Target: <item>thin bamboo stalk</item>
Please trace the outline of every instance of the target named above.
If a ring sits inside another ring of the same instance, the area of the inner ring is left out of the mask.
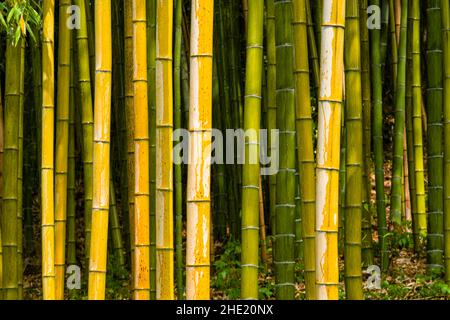
[[[412,110],[414,145],[414,164],[415,180],[417,203],[417,224],[420,237],[426,237],[427,229],[427,219],[425,195],[424,170],[423,149],[422,105],[421,78],[421,69],[420,28],[420,4],[418,0],[414,0],[409,3],[411,6],[410,18],[412,22],[412,71],[413,69],[412,80],[413,112]]]
[[[54,221],[54,137],[54,13],[55,5],[54,0],[44,0],[43,5],[42,58],[42,69],[43,73],[42,78],[42,128],[41,132],[42,136],[41,157],[41,204],[42,218],[41,222],[42,228],[42,274],[43,300],[51,300],[55,299],[55,252],[54,234],[55,230]]]
[[[93,112],[90,68],[89,57],[89,50],[85,2],[82,0],[75,0],[80,9],[80,29],[77,30],[77,38],[78,85],[80,93],[81,111],[81,121],[83,142],[82,155],[83,165],[84,209],[85,233],[85,260],[89,261],[89,253],[91,233],[91,218],[93,190],[93,138],[94,132],[93,121],[94,123]]]
[[[59,4],[58,61],[58,66],[56,124],[56,142],[55,147],[56,151],[55,166],[55,273],[55,291],[56,299],[60,300],[64,300],[65,274],[66,227],[67,211],[67,189],[69,130],[70,76],[70,64],[71,30],[66,27],[67,15],[67,9],[70,4],[70,0],[61,0]]]
[[[401,226],[402,216],[402,202],[403,158],[403,153],[405,122],[405,97],[406,61],[407,39],[407,18],[408,9],[403,9],[402,13],[400,41],[398,56],[398,71],[395,101],[395,116],[394,139],[393,164],[391,195],[391,213],[390,218],[397,229]]]
[[[378,235],[382,270],[386,270],[388,265],[388,251],[387,240],[385,236],[387,232],[386,217],[384,194],[384,175],[383,134],[383,101],[382,82],[381,57],[380,52],[381,48],[380,43],[380,30],[375,29],[370,30],[371,36],[371,69],[372,91],[373,121],[372,129],[373,145],[375,161],[376,199],[376,205],[378,224]],[[373,1],[373,5],[379,5],[379,0]]]
[[[175,212],[176,226],[175,233],[176,267],[175,265],[176,277],[177,297],[180,301],[184,298],[183,264],[183,245],[182,241],[183,223],[183,196],[182,167],[180,161],[175,161],[174,167],[175,201]],[[182,101],[181,96],[181,71],[182,37],[182,14],[183,0],[176,0],[175,17],[175,29],[174,52],[174,125],[174,129],[176,130],[181,128],[181,114],[182,116],[181,105]]]
[[[309,51],[307,30],[308,18],[308,1],[302,0],[293,0],[294,20],[294,32],[295,54],[294,60],[295,64],[294,74],[295,78],[296,100],[296,119],[298,168],[299,173],[302,223],[302,228],[304,248],[305,280],[307,299],[315,299],[315,189],[310,187],[315,184],[315,167],[313,133],[313,124],[310,99],[310,90],[309,67],[308,55],[304,53]]]

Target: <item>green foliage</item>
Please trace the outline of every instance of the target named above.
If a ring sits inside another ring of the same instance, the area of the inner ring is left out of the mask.
[[[241,247],[239,242],[235,241],[228,241],[225,245],[219,259],[213,263],[214,274],[211,280],[211,286],[220,292],[223,292],[225,298],[232,299],[238,299],[240,296],[240,261]]]
[[[25,38],[28,33],[35,43],[36,39],[34,34],[36,31],[32,29],[38,29],[41,23],[41,19],[39,14],[40,10],[38,3],[34,0],[29,1],[25,0],[9,0],[3,3],[0,3],[0,24],[16,46],[21,37]]]

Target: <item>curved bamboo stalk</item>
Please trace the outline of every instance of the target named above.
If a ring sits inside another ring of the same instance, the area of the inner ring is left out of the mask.
[[[428,86],[427,92],[428,132],[428,227],[427,250],[427,267],[430,272],[434,271],[441,272],[443,269],[443,253],[444,249],[443,232],[443,139],[443,131],[442,116],[443,110],[442,81],[443,77],[442,66],[441,6],[439,0],[428,1],[427,12],[427,20],[428,38],[426,58],[427,58]]]
[[[316,199],[317,203],[316,212],[316,299],[338,299],[338,208],[339,169],[341,117],[341,111],[343,88],[343,52],[345,17],[345,1],[330,0],[323,3],[321,64],[318,129]]]
[[[360,29],[358,0],[346,0],[345,58],[345,62],[346,82],[345,87],[352,92],[346,95],[346,100],[345,123],[347,132],[346,139],[346,185],[347,191],[345,195],[345,223],[344,227],[345,239],[345,246],[344,250],[345,262],[345,286],[347,299],[354,300],[362,300],[364,296],[362,289],[361,250],[361,230],[363,189],[360,186],[367,183],[363,179],[363,123],[361,81]]]
[[[67,184],[68,162],[69,130],[70,76],[70,57],[71,35],[70,29],[66,27],[67,15],[66,11],[70,4],[70,0],[61,0],[59,4],[59,28],[58,51],[58,73],[57,88],[56,139],[55,150],[56,148],[55,171],[55,291],[56,299],[60,300],[64,300],[65,274],[66,225],[67,213]]]
[[[42,240],[42,274],[43,296],[43,300],[51,300],[55,299],[55,257],[54,252],[55,248],[54,237],[54,147],[54,43],[54,11],[55,5],[54,0],[44,0],[43,5],[42,57],[42,69],[43,73],[42,80],[42,117],[41,180]]]
[[[210,295],[210,182],[210,155],[212,112],[212,82],[213,20],[213,2],[209,0],[191,0],[191,35],[190,52],[191,56],[190,71],[190,96],[189,129],[190,133],[189,144],[189,157],[187,191],[187,237],[186,260],[186,298],[190,300],[199,299],[209,299]]]
[[[110,162],[110,128],[111,106],[112,59],[111,6],[111,0],[97,0],[95,4],[95,45],[96,59],[94,119],[93,179],[92,230],[90,253],[88,297],[91,300],[104,300],[105,296],[106,274],[107,242],[108,230]]]
[[[249,132],[248,140],[245,143],[245,161],[243,167],[242,202],[242,242],[241,265],[242,269],[241,278],[241,299],[258,299],[259,222],[259,182],[260,176],[259,153],[259,134],[261,115],[262,85],[263,41],[263,28],[264,6],[263,0],[250,0],[248,4],[247,62],[246,69],[244,119],[244,130]]]
[[[133,258],[134,262],[133,266],[134,284],[133,288],[135,300],[146,300],[150,299],[150,240],[149,210],[150,203],[149,160],[149,133],[148,110],[147,67],[147,48],[146,25],[146,0],[132,0],[132,15],[133,33],[132,38],[133,74],[132,83],[133,87],[134,123],[134,155],[135,159],[134,202],[134,253]]]
[[[173,218],[173,158],[172,147],[173,125],[173,52],[173,0],[157,0],[157,7],[156,76],[157,81],[156,90],[156,260],[156,299],[169,300],[174,299],[174,269]]]
[[[292,0],[275,0],[276,58],[278,72],[276,79],[277,127],[280,132],[279,142],[280,148],[279,152],[280,156],[279,169],[277,176],[276,211],[276,222],[274,254],[276,298],[285,300],[294,299],[295,291],[294,276],[295,256],[294,258],[295,230],[295,183],[296,159],[294,151],[296,143],[295,120],[295,89],[293,68],[294,56],[292,30]]]
[[[294,20],[294,33],[295,55],[294,59],[295,65],[294,74],[295,78],[296,100],[296,119],[298,168],[299,173],[302,223],[303,232],[305,275],[306,295],[307,299],[315,299],[315,189],[310,187],[315,184],[315,167],[313,133],[313,124],[310,99],[310,90],[309,67],[308,55],[304,53],[309,53],[307,29],[308,20],[307,16],[307,1],[303,0],[293,0]]]

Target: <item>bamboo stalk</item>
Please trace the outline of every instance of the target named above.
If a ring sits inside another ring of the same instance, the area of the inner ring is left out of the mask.
[[[409,3],[411,6],[410,17],[412,25],[412,71],[413,69],[412,80],[413,110],[412,109],[414,146],[414,162],[415,182],[417,202],[417,224],[420,237],[425,237],[427,232],[427,221],[425,195],[424,174],[423,151],[422,134],[423,136],[422,117],[422,102],[421,79],[420,35],[420,5],[418,0],[414,0]]]
[[[391,220],[397,229],[400,229],[402,218],[402,202],[403,158],[403,151],[405,123],[405,96],[406,62],[407,36],[407,17],[408,9],[403,9],[402,13],[400,41],[398,56],[398,72],[396,89],[395,104],[394,150],[393,153],[393,167],[391,193]]]
[[[191,0],[191,35],[190,52],[191,56],[190,65],[190,96],[189,129],[190,133],[189,144],[189,158],[187,188],[187,237],[186,260],[186,296],[187,300],[202,299],[209,299],[210,295],[210,238],[210,155],[212,111],[212,76],[213,24],[213,2],[209,0]]]
[[[310,187],[315,184],[315,167],[313,133],[313,124],[310,99],[310,90],[309,67],[308,55],[304,53],[309,51],[307,29],[308,20],[307,16],[308,8],[307,1],[303,0],[293,0],[294,21],[295,67],[294,71],[296,95],[296,119],[298,168],[299,173],[302,223],[302,229],[304,248],[305,275],[306,295],[307,299],[315,299],[315,189]]]
[[[344,250],[345,262],[345,286],[347,299],[354,300],[362,300],[364,297],[362,288],[361,251],[361,231],[363,190],[360,186],[367,183],[363,179],[363,120],[361,82],[360,25],[358,0],[346,0],[346,7],[345,52],[344,58],[345,60],[345,87],[353,92],[346,95],[346,100],[345,123],[347,132],[346,139],[346,183],[347,191],[345,195],[345,224],[344,228],[345,236],[345,246]]]
[[[78,81],[78,85],[80,93],[81,111],[81,121],[83,142],[82,155],[83,164],[84,202],[85,239],[85,258],[88,263],[89,257],[89,253],[91,234],[91,218],[93,190],[93,138],[94,132],[93,121],[94,123],[93,112],[90,68],[89,59],[89,51],[86,15],[86,8],[83,0],[75,0],[80,9],[80,29],[77,30],[77,43]]]
[[[179,158],[174,164],[175,204],[175,216],[176,220],[175,239],[176,261],[176,277],[177,297],[179,300],[183,300],[184,294],[183,271],[183,245],[182,241],[183,223],[183,197],[182,166]],[[174,129],[176,130],[181,128],[181,117],[182,113],[181,108],[181,76],[182,32],[182,14],[183,0],[176,0],[175,17],[175,30],[174,53],[174,125]]]
[[[338,299],[338,198],[339,176],[340,135],[341,111],[343,88],[343,52],[345,17],[345,1],[335,1],[331,0],[323,3],[321,59],[322,63],[320,78],[319,115],[318,126],[316,199],[317,203],[316,212],[316,299]]]
[[[55,147],[56,151],[55,170],[55,291],[56,299],[60,300],[64,300],[65,274],[66,227],[67,211],[67,184],[68,162],[69,129],[70,77],[70,57],[71,35],[70,29],[66,27],[67,13],[67,9],[70,4],[70,0],[62,0],[59,4],[58,73],[57,87],[56,132],[56,143]]]
[[[372,171],[372,135],[371,127],[372,115],[371,94],[370,55],[369,30],[367,27],[367,0],[362,0],[360,6],[360,25],[361,57],[361,81],[362,89],[363,145],[364,154],[363,173],[363,192],[362,243],[362,259],[365,266],[373,265],[372,235],[371,194],[372,185],[370,176]]]
[[[43,296],[43,300],[51,300],[55,299],[55,256],[54,252],[55,248],[54,237],[55,228],[54,221],[54,158],[54,57],[54,13],[55,5],[54,0],[44,0],[43,6],[42,57],[42,68],[43,72],[42,79],[42,116],[41,177],[41,204],[42,218],[41,222],[42,226],[42,274]]]
[[[174,299],[174,274],[173,213],[173,160],[172,147],[173,125],[173,14],[173,1],[157,0],[157,7],[156,76],[157,81],[156,92],[156,257],[157,261],[156,276],[156,299],[169,300]]]
[[[388,249],[387,240],[385,236],[387,232],[385,203],[384,198],[384,175],[383,136],[382,128],[383,124],[383,108],[382,77],[380,48],[380,30],[375,29],[370,30],[371,36],[371,66],[373,121],[372,133],[375,162],[376,197],[376,204],[378,224],[378,235],[382,270],[386,270],[388,266]],[[373,5],[379,5],[379,0],[373,1]]]
[[[441,1],[442,33],[443,62],[444,82],[443,100],[444,104],[444,114],[443,118],[444,128],[444,239],[445,243],[444,247],[445,277],[445,282],[450,283],[450,10],[448,1]]]
[[[294,275],[295,260],[294,256],[295,232],[295,182],[296,160],[295,153],[289,151],[295,150],[296,141],[295,122],[295,88],[293,68],[294,55],[292,29],[292,0],[285,1],[275,0],[275,7],[276,53],[277,73],[276,81],[277,125],[279,132],[280,155],[279,169],[277,175],[276,212],[276,222],[274,254],[276,295],[277,299],[289,300],[294,299],[295,292]]]
[[[150,152],[150,199],[155,199],[156,193],[156,189],[155,185],[156,179],[156,64],[156,0],[147,0],[147,45],[148,87],[149,117]],[[156,222],[155,217],[156,201],[150,201],[150,297],[152,300],[156,299]]]
[[[259,221],[259,192],[260,186],[259,181],[260,177],[259,146],[259,133],[261,117],[262,83],[263,37],[263,28],[264,6],[263,0],[252,0],[248,2],[248,13],[247,56],[245,90],[244,123],[244,130],[249,133],[248,138],[245,143],[245,161],[243,167],[242,202],[242,222],[241,226],[242,230],[241,279],[241,299],[258,299]]]
[[[442,81],[443,77],[442,66],[442,40],[441,31],[442,27],[441,18],[441,10],[440,1],[435,0],[433,1],[428,1],[427,14],[427,27],[429,36],[428,39],[426,57],[428,68],[427,110],[428,114],[428,143],[427,147],[428,155],[428,220],[427,255],[427,268],[429,272],[441,272],[443,268],[444,235],[443,218],[443,134],[442,114],[443,112]]]
[[[110,133],[112,62],[111,19],[111,4],[110,0],[97,0],[95,4],[95,32],[96,36],[95,43],[96,60],[94,118],[93,176],[94,178],[92,212],[92,233],[90,249],[90,253],[88,298],[91,300],[104,300],[105,296],[106,274],[107,242],[108,231],[109,197],[110,153]]]

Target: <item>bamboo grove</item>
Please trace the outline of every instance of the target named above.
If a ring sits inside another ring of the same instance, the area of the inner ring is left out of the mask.
[[[379,266],[381,279],[388,278],[400,249],[427,267],[424,272],[450,285],[450,7],[449,0],[122,0],[4,0],[0,8],[0,299],[114,299],[116,278],[127,291],[121,298],[141,300],[204,299],[227,298],[217,279],[232,285],[242,299],[283,299],[358,300],[368,298],[367,270]],[[239,279],[232,283],[220,270],[220,261],[230,245],[236,246],[240,257],[232,266]]]

